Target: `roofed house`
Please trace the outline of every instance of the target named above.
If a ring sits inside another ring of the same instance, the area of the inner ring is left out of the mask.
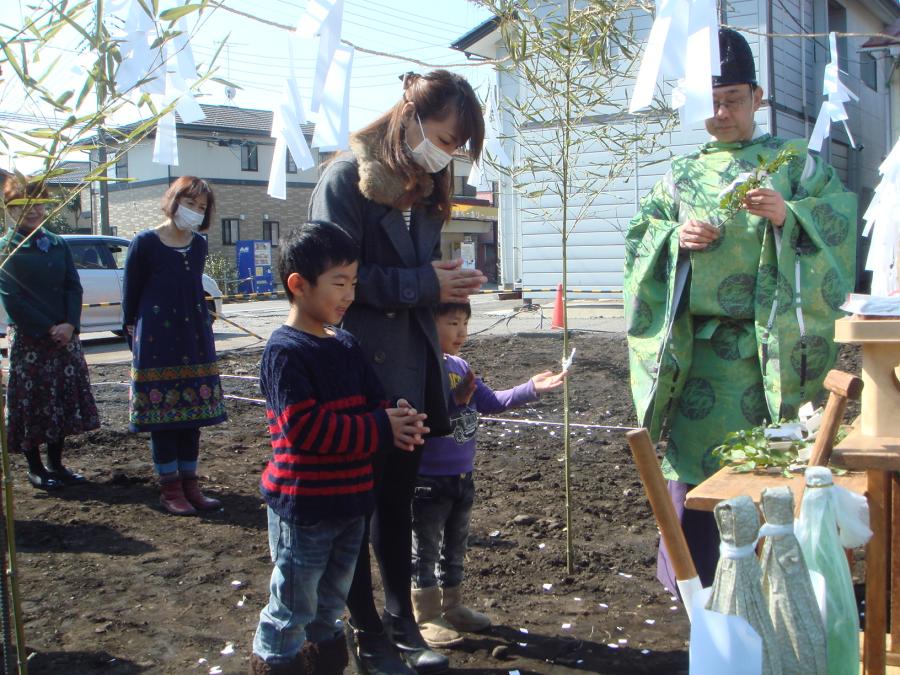
[[[152,133],[140,143],[119,155],[114,169],[109,173],[130,182],[109,182],[109,221],[113,234],[130,238],[137,232],[161,223],[160,199],[170,184],[182,175],[196,175],[208,181],[215,192],[216,209],[208,237],[210,253],[220,252],[233,261],[235,241],[248,239],[269,240],[276,246],[281,235],[291,227],[305,223],[309,199],[318,176],[319,155],[315,148],[311,149],[316,166],[301,172],[288,154],[286,162],[287,182],[287,200],[268,197],[267,188],[274,146],[270,133],[273,113],[269,111],[219,105],[201,104],[205,119],[185,125],[178,116],[176,122],[179,166],[169,166],[152,162],[155,137]],[[99,209],[93,208],[93,232],[100,232]],[[315,125],[305,124],[301,130],[310,143]],[[100,196],[95,185],[92,194],[95,206]],[[92,151],[92,161],[96,161],[96,151]]]

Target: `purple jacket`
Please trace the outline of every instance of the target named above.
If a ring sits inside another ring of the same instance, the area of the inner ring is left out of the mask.
[[[444,476],[467,473],[473,470],[476,447],[476,434],[478,423],[478,414],[495,414],[539,399],[531,380],[507,390],[494,391],[477,377],[475,391],[469,403],[464,406],[458,406],[450,399],[449,413],[452,430],[450,435],[425,439],[419,475]],[[445,361],[452,389],[462,380],[470,368],[466,361],[456,356],[445,355]]]

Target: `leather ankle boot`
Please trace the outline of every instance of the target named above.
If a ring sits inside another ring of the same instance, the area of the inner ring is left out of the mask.
[[[410,668],[398,654],[384,630],[378,632],[366,631],[356,628],[348,621],[345,627],[345,633],[350,652],[360,675],[415,675],[416,671]]]
[[[449,669],[449,658],[432,650],[425,641],[421,634],[414,618],[396,616],[386,611],[382,618],[382,623],[389,638],[406,662],[419,675],[427,675],[444,672]]]
[[[174,479],[170,477],[160,477],[160,503],[168,512],[174,515],[192,515],[196,514],[196,509],[189,503],[185,497],[181,480],[176,476]]]
[[[48,467],[50,476],[55,480],[65,485],[70,485],[85,482],[86,480],[84,476],[70,470],[63,465],[62,460],[64,445],[64,441],[59,441],[52,443],[48,443],[47,449]]]
[[[198,510],[205,511],[218,510],[221,506],[221,502],[217,499],[211,498],[204,495],[200,489],[197,476],[183,476],[181,483],[184,495],[187,500],[192,506]]]
[[[44,466],[40,456],[39,448],[32,448],[24,452],[28,465],[27,479],[32,486],[38,489],[49,491],[54,491],[63,487],[61,483],[53,477],[49,473]]]

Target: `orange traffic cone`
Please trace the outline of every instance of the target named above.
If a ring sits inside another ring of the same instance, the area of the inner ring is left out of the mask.
[[[551,329],[564,329],[564,315],[565,301],[563,295],[563,288],[562,283],[558,283],[551,324]]]

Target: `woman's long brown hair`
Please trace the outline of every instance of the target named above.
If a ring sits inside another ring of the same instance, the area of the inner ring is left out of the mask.
[[[413,102],[416,112],[422,120],[430,119],[443,120],[454,110],[457,117],[457,137],[466,148],[467,155],[474,161],[480,156],[484,137],[484,121],[481,105],[470,84],[462,77],[445,70],[435,70],[423,75],[410,73],[405,76],[403,98],[379,118],[354,134],[379,148],[382,161],[388,169],[404,178],[407,192],[398,207],[407,208],[416,204],[422,204],[442,215],[445,221],[450,219],[453,179],[452,161],[446,168],[434,175],[434,191],[427,198],[418,180],[424,170],[413,160],[406,145],[405,128],[408,118],[404,119],[403,108],[407,102]]]

